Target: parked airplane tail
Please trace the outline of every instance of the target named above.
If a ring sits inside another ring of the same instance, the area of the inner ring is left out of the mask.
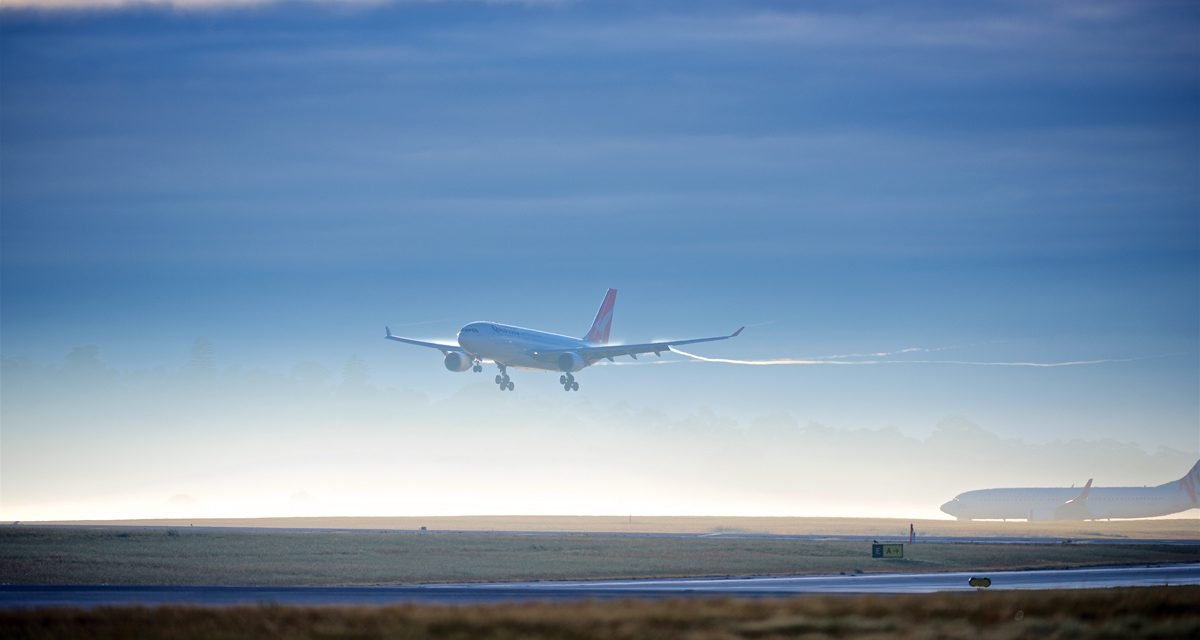
[[[613,312],[617,290],[610,287],[606,294],[590,329],[583,339],[586,342],[593,344],[606,344],[609,338]]]
[[[1178,487],[1187,494],[1193,506],[1200,506],[1200,461],[1197,461],[1187,475],[1177,481]]]

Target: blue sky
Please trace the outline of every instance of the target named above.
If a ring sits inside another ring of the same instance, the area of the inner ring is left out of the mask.
[[[56,494],[20,493],[58,468],[29,449],[47,432],[69,439],[92,427],[51,407],[57,396],[13,391],[65,385],[73,348],[93,344],[123,402],[93,407],[114,425],[135,425],[167,396],[187,406],[187,389],[148,387],[147,377],[185,375],[196,338],[208,339],[225,395],[254,371],[279,384],[302,385],[306,374],[333,389],[351,356],[366,366],[368,384],[423,406],[460,407],[475,433],[550,427],[571,412],[656,411],[682,423],[711,413],[740,433],[767,416],[852,432],[889,429],[922,442],[956,419],[1036,447],[1076,441],[1125,443],[1183,461],[1200,453],[1200,170],[1200,11],[1189,2],[880,3],[864,2],[265,3],[247,7],[216,2],[200,9],[176,5],[0,10],[0,349],[5,357],[3,447],[5,513],[152,513],[171,482],[150,480],[143,499],[115,485],[83,507]],[[572,410],[549,374],[520,373],[515,398],[493,399],[487,380],[443,370],[439,356],[381,341],[383,324],[414,337],[449,337],[468,320],[489,319],[581,335],[608,286],[619,287],[613,335],[623,340],[709,335],[751,325],[739,339],[703,348],[704,355],[748,359],[945,348],[896,359],[983,362],[1113,361],[1056,369],[937,364],[755,367],[696,363],[588,369]],[[261,404],[196,416],[162,408],[157,445],[110,438],[115,454],[135,466],[181,441],[207,443],[203,434],[284,439],[292,427],[252,416],[287,414],[294,395],[264,393]],[[359,440],[391,443],[417,420],[390,414]],[[1062,446],[1084,474],[1104,458]],[[338,420],[311,417],[303,424],[315,433],[343,428]],[[1085,481],[1043,471],[1038,483]],[[536,510],[539,490],[515,483]],[[549,453],[570,456],[571,438]],[[785,511],[785,495],[762,510]]]

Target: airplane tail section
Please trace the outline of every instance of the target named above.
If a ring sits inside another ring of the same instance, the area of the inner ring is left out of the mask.
[[[598,311],[594,321],[588,333],[584,336],[583,340],[591,344],[606,344],[609,338],[613,312],[617,290],[610,287],[607,292],[605,297]]]
[[[1185,476],[1177,481],[1178,488],[1186,494],[1193,506],[1200,506],[1200,461],[1198,461]]]
[[[1079,495],[1067,501],[1055,509],[1054,515],[1056,520],[1083,520],[1091,518],[1091,514],[1087,504],[1087,500],[1094,480],[1090,477]]]

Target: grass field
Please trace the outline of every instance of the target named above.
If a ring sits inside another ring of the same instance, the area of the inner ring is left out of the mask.
[[[1200,518],[1176,518],[1083,522],[1059,522],[920,520],[874,518],[714,517],[517,516],[357,517],[267,518],[66,521],[55,523],[26,523],[31,525],[49,524],[132,526],[299,528],[415,530],[423,526],[431,530],[466,531],[602,532],[706,534],[711,533],[759,533],[805,535],[865,535],[873,537],[896,536],[907,538],[909,524],[914,524],[919,534],[928,536],[981,537],[1005,536],[1016,537],[1038,536],[1072,538],[1195,539],[1200,543]]]
[[[869,542],[681,537],[427,533],[208,529],[33,527],[0,527],[0,582],[20,584],[326,585],[642,577],[971,570],[1200,561],[1200,545],[983,544],[923,543],[907,546],[905,559],[873,560]]]
[[[1200,587],[1154,587],[1079,591],[1014,591],[893,596],[811,596],[783,599],[692,599],[503,604],[479,606],[398,606],[371,608],[318,608],[267,606],[216,608],[187,607],[161,608],[48,609],[28,611],[0,611],[0,638],[68,638],[96,639],[136,637],[150,639],[239,638],[449,638],[586,640],[591,639],[678,638],[699,640],[789,638],[933,638],[985,640],[1095,638],[1200,638]]]

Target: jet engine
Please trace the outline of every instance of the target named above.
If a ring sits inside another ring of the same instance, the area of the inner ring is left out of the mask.
[[[1056,507],[1051,507],[1044,506],[1031,509],[1028,515],[1028,521],[1050,521],[1057,520]]]
[[[447,369],[454,372],[461,372],[465,371],[473,366],[474,362],[473,358],[462,352],[452,351],[446,354],[444,364]]]
[[[574,372],[583,369],[587,363],[578,353],[572,352],[565,352],[560,355],[558,359],[558,365],[561,370],[567,372]]]

